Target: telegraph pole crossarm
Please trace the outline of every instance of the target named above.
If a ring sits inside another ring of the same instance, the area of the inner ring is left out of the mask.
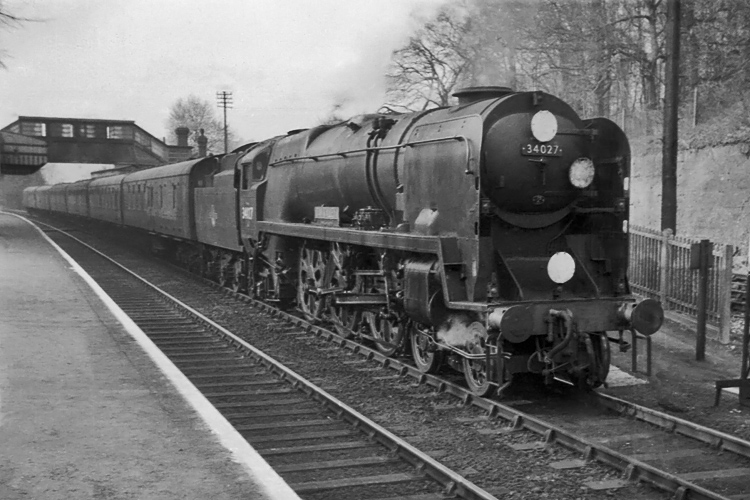
[[[223,108],[224,124],[224,154],[228,153],[228,139],[227,116],[227,109],[232,109],[232,92],[225,91],[221,91],[216,93],[217,101],[219,107]]]

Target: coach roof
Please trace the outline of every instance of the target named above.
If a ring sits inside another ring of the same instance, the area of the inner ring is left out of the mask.
[[[218,162],[218,157],[212,156],[173,164],[141,170],[127,175],[124,182],[133,182],[171,177],[175,177],[188,176],[196,166],[203,162]]]

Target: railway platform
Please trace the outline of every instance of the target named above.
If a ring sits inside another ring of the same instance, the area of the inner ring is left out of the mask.
[[[142,498],[147,499],[298,499],[297,495],[238,434],[233,434],[227,423],[209,411],[158,362],[108,305],[81,273],[40,232],[21,218],[0,212],[0,450],[0,498],[7,500],[32,499]]]

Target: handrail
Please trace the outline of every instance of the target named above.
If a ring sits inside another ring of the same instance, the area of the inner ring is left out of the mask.
[[[468,146],[468,139],[464,136],[461,135],[457,136],[433,139],[428,139],[389,146],[385,146],[365,148],[333,153],[327,153],[319,155],[298,157],[282,159],[272,163],[268,166],[274,167],[286,163],[308,160],[318,161],[322,158],[339,156],[344,157],[351,154],[366,152],[372,152],[398,149],[433,143],[449,141],[457,141],[465,143],[467,152],[466,159],[467,165],[470,159],[470,150]]]

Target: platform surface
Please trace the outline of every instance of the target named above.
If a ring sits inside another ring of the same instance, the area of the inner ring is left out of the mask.
[[[268,464],[244,461],[237,451],[226,449],[213,425],[207,423],[107,307],[87,283],[38,231],[18,217],[0,213],[0,451],[0,499],[210,499],[263,499],[298,498],[275,473],[268,474]]]

